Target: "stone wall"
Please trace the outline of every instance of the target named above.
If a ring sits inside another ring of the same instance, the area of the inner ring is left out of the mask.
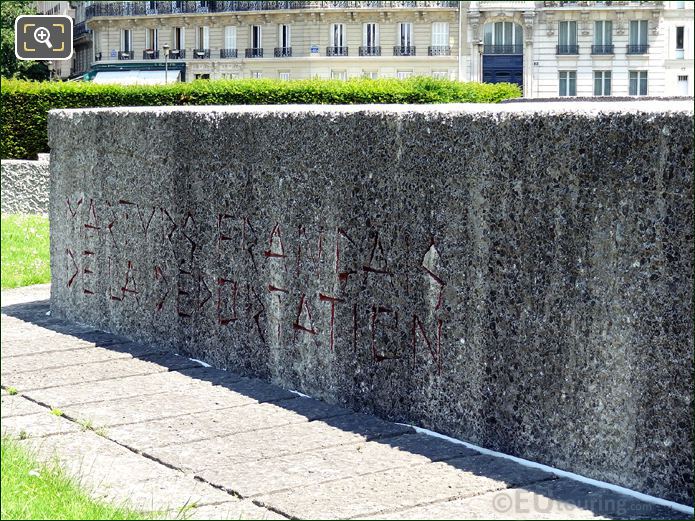
[[[394,420],[411,422],[494,449],[685,503],[692,503],[693,266],[693,113],[689,103],[676,101],[486,106],[218,107],[99,109],[50,113],[52,313],[147,341],[153,341],[227,369],[266,378],[281,385]]]
[[[20,160],[2,160],[0,169],[1,175],[0,183],[1,189],[1,210],[2,214],[11,213],[19,213],[23,214],[36,213],[48,213],[49,187],[49,163],[47,158],[41,156],[38,161]]]

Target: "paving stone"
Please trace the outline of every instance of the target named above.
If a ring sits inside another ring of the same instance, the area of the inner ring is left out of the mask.
[[[4,417],[2,421],[2,433],[8,435],[22,439],[33,437],[41,437],[50,435],[61,434],[81,431],[80,427],[73,422],[52,413],[49,409],[37,405],[41,411],[36,413],[17,416]]]
[[[253,404],[155,420],[109,428],[109,437],[123,444],[140,450],[178,443],[184,443],[242,432],[264,429],[295,423],[300,423],[341,414],[350,414],[347,410],[310,399],[299,398],[275,403]]]
[[[239,500],[213,505],[203,506],[196,508],[185,510],[182,515],[179,511],[170,512],[171,516],[166,518],[176,519],[197,520],[223,520],[238,519],[245,520],[249,519],[256,520],[283,520],[287,518],[277,513],[258,506],[247,500]]]
[[[45,411],[46,408],[18,394],[13,395],[3,394],[0,400],[0,409],[2,418],[33,414]]]
[[[442,520],[457,519],[636,519],[691,519],[693,517],[665,507],[640,501],[635,498],[567,479],[555,479],[532,484],[522,488],[513,488],[492,492],[469,498],[429,504],[405,510],[369,516],[368,519],[398,519],[409,520],[432,519]]]
[[[551,474],[519,465],[503,459],[481,455],[422,465],[417,467],[398,468],[372,474],[302,488],[280,493],[261,496],[256,501],[263,506],[270,505],[287,516],[314,519],[328,519],[364,516],[419,505],[423,503],[475,496],[483,493],[552,478]],[[347,502],[346,498],[356,498]]]
[[[195,368],[184,372],[174,371],[161,372],[99,381],[95,381],[65,386],[30,390],[23,393],[39,402],[55,407],[63,408],[72,405],[86,404],[133,397],[157,394],[170,391],[179,391],[191,388],[196,388],[196,392],[204,393],[211,384],[194,378]]]
[[[237,380],[218,384],[214,380],[212,383],[220,386],[235,392],[241,394],[254,398],[257,402],[265,402],[294,399],[299,396],[286,390],[276,385],[258,379],[241,377]]]
[[[46,353],[33,354],[19,357],[15,356],[2,358],[2,369],[1,373],[4,375],[16,374],[41,370],[75,366],[87,363],[100,362],[122,358],[133,358],[129,353],[110,350],[90,345],[77,346],[76,349],[57,351]]]
[[[365,418],[365,428],[361,429],[356,425],[356,418],[364,415],[353,414],[322,421],[285,425],[274,428],[242,433],[195,442],[178,444],[148,449],[147,454],[182,469],[193,471],[244,462],[276,457],[339,445],[360,442],[380,436],[393,435],[410,431],[409,429],[373,418]],[[344,430],[344,425],[351,425],[354,431]]]
[[[208,468],[198,473],[205,480],[246,497],[250,497],[293,488],[298,488],[313,484],[386,470],[392,468],[419,465],[432,461],[479,454],[461,445],[454,444],[432,437],[419,434],[408,434],[385,440],[351,444],[276,458]]]

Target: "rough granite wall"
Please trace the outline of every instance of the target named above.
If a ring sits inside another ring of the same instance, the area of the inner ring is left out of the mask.
[[[261,377],[314,396],[396,420],[411,422],[491,448],[681,502],[692,504],[693,264],[693,112],[689,102],[631,102],[488,106],[212,107],[72,110],[50,113],[52,313],[147,341],[155,341],[223,368]]]
[[[47,159],[38,161],[18,160],[2,160],[0,168],[1,176],[0,182],[1,192],[0,203],[2,213],[18,213],[22,214],[37,213],[48,213],[49,187],[49,164]]]

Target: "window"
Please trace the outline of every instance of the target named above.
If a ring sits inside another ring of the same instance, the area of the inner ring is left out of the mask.
[[[262,72],[260,71],[251,71],[251,78],[258,79],[262,78]]]
[[[208,73],[196,73],[194,77],[195,77],[195,79],[209,80],[210,78],[210,74]]]
[[[611,96],[611,82],[612,76],[611,71],[594,71],[594,96]]]
[[[330,42],[330,47],[345,47],[346,37],[345,29],[345,25],[341,23],[335,23],[331,25]]]
[[[253,49],[258,49],[262,48],[262,33],[261,26],[257,25],[252,25],[250,32],[250,47]]]
[[[483,43],[485,44],[486,54],[494,53],[499,54],[521,54],[523,47],[524,32],[520,25],[510,22],[497,22],[485,24],[483,31]]]
[[[678,81],[679,95],[683,96],[687,96],[688,94],[688,76],[686,75],[678,75]]]
[[[281,71],[280,70],[279,75],[280,80],[284,80],[285,81],[290,80],[290,72],[288,71]]]
[[[413,28],[412,23],[399,23],[397,31],[397,40],[396,45],[403,47],[411,47],[413,44]]]
[[[629,38],[628,53],[642,53],[646,52],[648,39],[648,20],[631,20],[629,28]]]
[[[128,29],[121,30],[121,50],[128,52],[132,50],[132,30]]]
[[[178,50],[185,49],[185,35],[183,27],[174,27],[173,44],[173,49]]]
[[[411,70],[398,70],[396,76],[397,78],[401,80],[409,78],[413,75],[413,71]]]
[[[363,46],[370,48],[379,47],[379,24],[375,23],[363,23]]]
[[[331,73],[331,79],[346,80],[347,80],[347,72],[344,70],[332,70]],[[339,24],[334,24],[337,25],[341,25]]]
[[[365,71],[367,70],[363,71],[363,76],[364,78],[373,79],[378,79],[378,72],[376,71]]]
[[[639,71],[629,71],[629,95],[634,96],[646,96],[648,91],[647,71],[643,70]]]
[[[563,97],[568,96],[576,96],[576,71],[559,71],[559,95]]]
[[[448,79],[449,77],[448,71],[444,70],[440,71],[432,71],[432,77],[436,79]]]
[[[196,35],[196,49],[209,49],[209,27],[205,26],[201,26],[197,28]]]
[[[578,52],[577,39],[577,21],[561,21],[559,25],[558,54],[575,54]]]
[[[224,49],[237,49],[236,38],[237,34],[237,30],[236,26],[226,26],[224,29]]]
[[[449,46],[449,26],[448,22],[433,22],[432,25],[432,36],[431,45],[444,47],[445,46]]]
[[[596,21],[594,31],[594,44],[598,46],[608,46],[612,44],[612,21]]]
[[[145,47],[147,49],[158,50],[158,30],[150,28],[151,29],[147,29],[146,36],[146,42]]]
[[[678,9],[684,9],[685,7],[685,2],[683,1],[675,1],[675,8]]]
[[[290,25],[286,24],[279,25],[278,44],[279,48],[291,48],[290,29]]]
[[[684,59],[684,37],[685,27],[679,25],[676,29],[676,59]]]

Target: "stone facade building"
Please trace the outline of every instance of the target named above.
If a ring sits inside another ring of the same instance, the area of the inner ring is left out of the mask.
[[[470,81],[512,81],[521,84],[526,97],[661,95],[693,95],[693,3],[672,1],[538,1],[161,1],[127,2],[75,2],[77,27],[82,21],[90,42],[76,29],[76,38],[82,38],[76,55],[81,62],[75,73],[87,71],[87,60],[78,57],[89,55],[93,73],[145,71],[154,82],[164,69],[164,44],[168,45],[168,81],[225,78],[277,78],[281,79],[375,77],[405,77],[421,75]]]

